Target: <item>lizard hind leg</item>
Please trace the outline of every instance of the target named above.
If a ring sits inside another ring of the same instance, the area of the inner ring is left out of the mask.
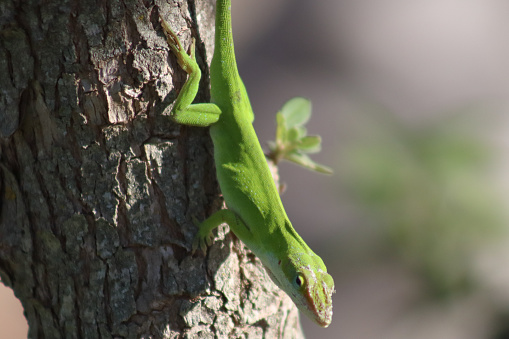
[[[218,121],[221,113],[221,111],[217,105],[208,103],[196,104],[190,105],[184,108],[179,108],[176,103],[172,112],[172,119],[177,123],[186,125],[202,127],[206,127],[211,125]]]
[[[191,43],[189,55],[184,49],[178,37],[161,15],[161,24],[167,38],[167,42],[171,51],[177,58],[178,62],[181,67],[188,75],[188,77],[175,101],[171,115],[174,121],[180,124],[204,127],[209,126],[218,121],[222,110],[216,104],[208,103],[192,104],[198,91],[201,77],[201,71],[196,60],[195,51],[195,40]]]

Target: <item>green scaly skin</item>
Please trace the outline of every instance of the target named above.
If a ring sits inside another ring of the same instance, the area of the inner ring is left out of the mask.
[[[274,283],[287,293],[301,311],[321,326],[326,327],[332,322],[332,295],[334,291],[334,283],[321,258],[312,251],[293,228],[286,214],[256,134],[252,125],[254,115],[243,83],[238,73],[234,51],[231,21],[231,0],[217,0],[216,9],[215,38],[215,50],[211,66],[211,103],[192,104],[198,90],[201,73],[195,59],[194,50],[194,40],[189,56],[185,51],[176,35],[161,17],[161,22],[171,50],[177,57],[180,65],[188,74],[188,78],[176,100],[172,112],[172,117],[177,123],[203,127],[210,126],[210,133],[214,146],[214,156],[219,184],[228,209],[218,211],[201,223],[193,245],[193,251],[199,247],[205,252],[211,241],[211,231],[222,223],[227,223],[236,236],[260,259]]]

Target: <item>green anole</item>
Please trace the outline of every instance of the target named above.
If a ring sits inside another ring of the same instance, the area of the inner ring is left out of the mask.
[[[259,258],[276,285],[286,292],[301,311],[321,326],[326,327],[332,322],[332,295],[334,291],[334,283],[321,258],[311,250],[294,229],[286,214],[263,152],[252,124],[254,116],[246,90],[237,70],[232,33],[231,14],[231,0],[216,0],[215,49],[210,69],[211,103],[192,104],[198,90],[201,72],[195,58],[194,39],[188,54],[176,35],[161,16],[161,21],[170,49],[177,57],[179,64],[188,76],[172,108],[171,116],[174,121],[181,124],[205,127],[210,125],[210,133],[214,147],[214,157],[219,185],[228,209],[219,210],[201,223],[193,245],[193,251],[199,247],[206,253],[207,244],[211,245],[211,231],[222,223],[227,223],[236,236]]]

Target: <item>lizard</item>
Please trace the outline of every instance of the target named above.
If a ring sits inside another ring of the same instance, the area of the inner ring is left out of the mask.
[[[334,281],[320,257],[313,252],[294,229],[286,213],[253,125],[254,116],[244,84],[239,75],[235,57],[231,17],[231,0],[217,0],[216,5],[214,52],[210,68],[210,103],[192,103],[197,93],[201,76],[201,72],[196,60],[194,37],[188,52],[184,49],[181,41],[161,15],[161,24],[171,52],[176,56],[178,63],[188,76],[177,97],[169,115],[176,123],[193,126],[208,127],[213,144],[217,179],[227,208],[215,212],[199,225],[199,229],[192,246],[193,254],[199,246],[206,254],[207,244],[211,245],[211,230],[226,222],[230,229],[260,260],[273,282],[289,296],[301,312],[323,327],[328,327],[332,319],[332,296],[334,292]]]

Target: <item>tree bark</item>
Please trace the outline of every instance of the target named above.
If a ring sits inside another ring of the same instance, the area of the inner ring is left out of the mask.
[[[222,206],[212,158],[212,147],[207,130],[176,125],[168,117],[173,102],[186,77],[168,48],[159,21],[159,12],[170,22],[188,46],[192,35],[197,39],[197,54],[204,73],[198,100],[205,103],[209,98],[208,68],[213,52],[214,2],[210,0],[164,2],[145,0],[105,1],[53,0],[4,0],[0,5],[0,274],[3,283],[11,287],[23,304],[31,338],[288,338],[302,338],[297,311],[290,299],[271,282],[257,258],[229,233],[226,226],[219,228],[213,245],[205,257],[201,252],[191,255],[190,248],[196,229],[191,218],[203,219]]]

